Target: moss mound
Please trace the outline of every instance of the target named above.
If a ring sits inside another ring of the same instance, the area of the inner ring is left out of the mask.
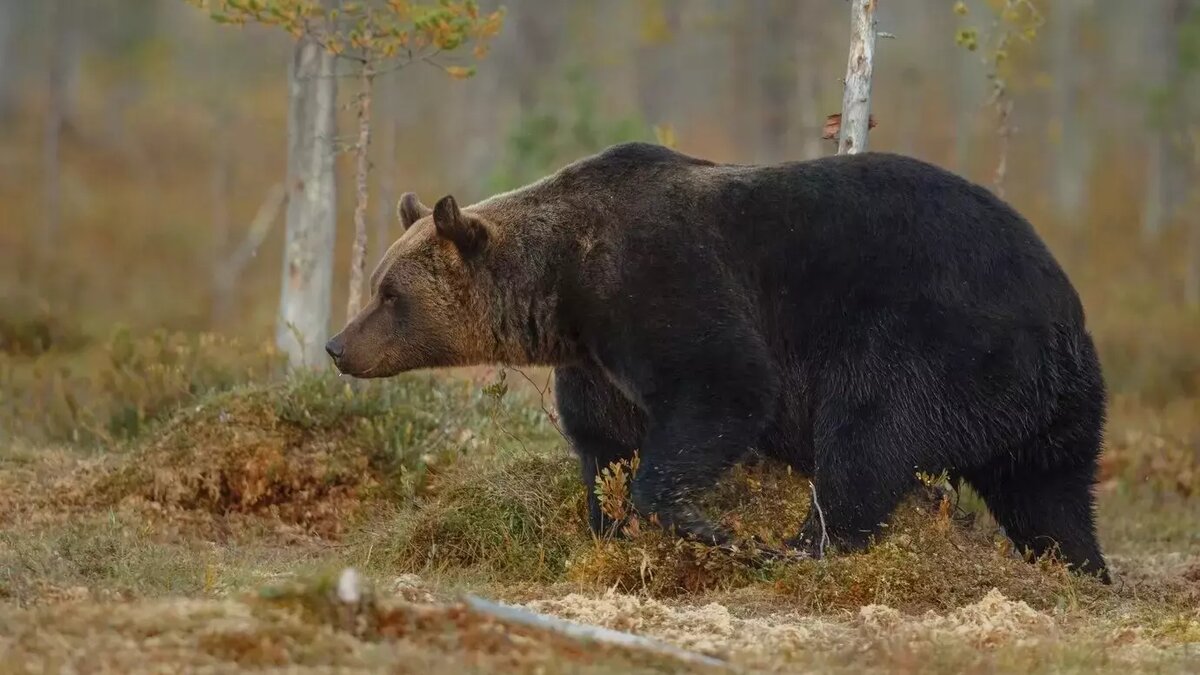
[[[382,533],[386,565],[410,572],[433,570],[447,572],[467,569],[492,581],[529,582],[551,582],[563,579],[571,554],[588,542],[585,501],[574,459],[562,453],[533,455],[524,454],[459,462],[444,472],[430,477],[424,498],[414,509],[398,514],[395,521]]]
[[[875,546],[859,554],[833,554],[822,560],[792,559],[765,561],[749,550],[732,552],[674,539],[646,522],[628,529],[623,539],[595,539],[585,527],[584,490],[579,486],[574,460],[559,456],[464,461],[430,480],[430,493],[388,527],[372,536],[369,547],[388,570],[428,573],[470,572],[470,578],[512,582],[566,582],[662,597],[741,589],[768,593],[814,612],[837,612],[872,604],[886,604],[903,611],[946,610],[975,601],[994,587],[1009,598],[1042,608],[1074,603],[1108,592],[1102,585],[1073,575],[1050,560],[1031,565],[1012,553],[991,522],[956,507],[942,489],[919,489],[897,512]],[[742,537],[757,536],[773,546],[798,530],[811,498],[807,479],[768,463],[737,467],[703,503],[708,513]]]
[[[977,599],[995,587],[1008,597],[1042,608],[1076,600],[1082,594],[1106,593],[1102,585],[1070,575],[1064,567],[1045,560],[1033,566],[1011,553],[1007,540],[997,536],[996,529],[952,502],[953,495],[939,488],[921,488],[900,506],[876,543],[863,553],[829,555],[824,560],[794,559],[761,562],[750,553],[733,554],[664,537],[660,531],[643,527],[628,541],[602,541],[590,550],[573,570],[576,579],[662,596],[713,590],[730,590],[758,585],[790,598],[811,612],[833,612],[883,603],[905,611],[953,608]],[[706,503],[708,512],[742,537],[756,536],[773,546],[799,529],[812,494],[806,478],[767,463],[736,468]]]
[[[366,503],[408,495],[415,488],[426,465],[470,448],[477,431],[490,421],[485,402],[455,381],[413,376],[354,388],[346,381],[324,376],[302,376],[277,385],[240,388],[214,396],[176,416],[157,436],[131,453],[130,461],[98,485],[97,494],[111,502],[133,497],[169,508],[220,514],[251,514],[269,516],[327,537],[341,534]]]

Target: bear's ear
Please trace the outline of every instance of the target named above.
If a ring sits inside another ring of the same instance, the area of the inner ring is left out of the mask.
[[[438,235],[454,243],[465,258],[481,250],[487,242],[489,234],[486,223],[471,214],[463,213],[452,196],[448,195],[437,202],[433,210],[433,217]]]
[[[403,228],[406,230],[414,223],[418,220],[429,215],[432,211],[419,201],[415,193],[409,192],[403,195],[399,201],[397,208],[398,216]]]

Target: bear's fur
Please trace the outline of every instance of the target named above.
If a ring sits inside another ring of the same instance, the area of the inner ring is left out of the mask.
[[[1094,528],[1093,488],[1105,411],[1105,387],[1079,299],[1067,277],[1028,222],[989,191],[925,162],[889,154],[871,153],[768,166],[715,164],[653,145],[632,143],[585,158],[534,184],[461,209],[447,196],[432,211],[407,194],[398,211],[407,228],[372,276],[372,301],[329,345],[340,370],[373,378],[415,368],[492,363],[553,365],[561,422],[582,463],[593,528],[607,526],[590,488],[597,469],[639,450],[642,464],[631,489],[635,507],[681,534],[723,544],[729,538],[690,506],[691,492],[708,486],[752,448],[813,476],[828,535],[841,551],[863,548],[922,472],[946,472],[975,488],[1016,546],[1040,555],[1053,549],[1073,567],[1108,578]],[[814,551],[821,525],[812,517],[791,543]]]

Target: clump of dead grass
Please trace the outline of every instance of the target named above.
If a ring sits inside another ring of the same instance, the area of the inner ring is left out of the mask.
[[[18,357],[35,357],[53,350],[69,352],[78,349],[87,343],[88,339],[80,327],[59,313],[54,312],[46,302],[32,299],[25,293],[17,297],[0,296],[0,353]]]
[[[18,357],[0,352],[0,429],[35,442],[68,443],[92,447],[130,441],[171,416],[181,406],[190,405],[215,392],[225,391],[243,383],[273,381],[281,371],[282,359],[271,345],[246,344],[214,334],[187,334],[156,331],[148,335],[136,335],[120,327],[107,338],[76,352],[51,351],[39,354],[34,358]]]
[[[400,513],[378,530],[368,534],[366,545],[374,551],[376,562],[396,570],[414,572],[434,570],[444,572],[470,570],[472,578],[491,581],[542,582],[561,580],[571,554],[588,540],[583,492],[580,486],[574,460],[563,453],[520,454],[461,460],[444,471],[432,474],[417,505]]]
[[[320,375],[298,375],[280,384],[240,388],[208,398],[195,407],[182,411],[153,439],[130,453],[129,461],[97,484],[95,492],[102,502],[116,503],[135,497],[171,509],[219,514],[255,514],[294,524],[321,536],[339,536],[367,504],[407,497],[416,488],[426,467],[472,449],[476,431],[490,423],[479,398],[450,380],[441,383],[429,377],[404,377],[355,390],[347,381]]]
[[[1184,498],[1200,496],[1200,429],[1196,422],[1200,417],[1200,397],[1178,398],[1161,405],[1151,405],[1139,396],[1119,396],[1114,398],[1109,411],[1110,419],[1105,452],[1102,458],[1100,478],[1102,485],[1113,486],[1120,484],[1127,486],[1150,487],[1161,493],[1175,493]]]
[[[1071,606],[1112,593],[1097,582],[1077,577],[1049,559],[1030,564],[1013,553],[991,525],[975,522],[973,515],[956,512],[949,493],[924,487],[901,506],[876,543],[863,553],[830,555],[821,560],[787,558],[776,561],[760,557],[752,546],[728,551],[670,537],[655,525],[633,519],[620,538],[596,538],[584,527],[584,496],[572,460],[546,457],[460,465],[430,481],[431,494],[387,528],[372,535],[370,546],[378,562],[407,572],[469,572],[472,580],[553,582],[567,581],[593,588],[612,588],[661,598],[743,588],[761,588],[813,613],[833,613],[881,603],[906,612],[952,609],[979,599],[992,589],[1037,608]],[[798,530],[812,495],[806,479],[772,464],[758,463],[735,468],[704,502],[705,511],[743,538],[757,536],[771,546]],[[605,484],[622,484],[610,474]]]

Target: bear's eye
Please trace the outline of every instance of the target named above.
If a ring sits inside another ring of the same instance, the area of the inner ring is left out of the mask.
[[[381,294],[381,299],[382,303],[386,305],[391,306],[395,304],[397,300],[397,296],[389,291],[382,291]]]

